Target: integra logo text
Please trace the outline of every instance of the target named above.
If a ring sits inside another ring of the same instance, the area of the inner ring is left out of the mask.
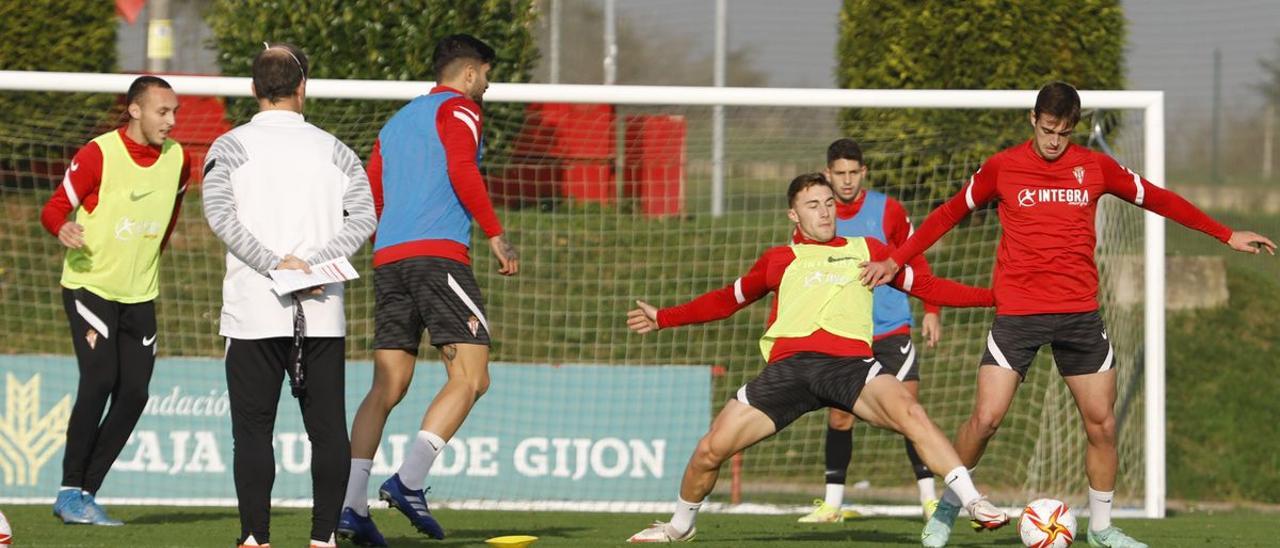
[[[1040,203],[1064,203],[1069,205],[1081,207],[1089,205],[1090,199],[1088,189],[1049,188],[1044,189],[1021,189],[1018,194],[1018,204],[1023,207],[1032,207]]]

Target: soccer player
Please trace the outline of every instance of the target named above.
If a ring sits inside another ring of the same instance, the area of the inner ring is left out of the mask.
[[[834,188],[836,197],[836,231],[839,236],[873,238],[893,246],[901,245],[911,233],[912,227],[905,208],[895,199],[863,187],[869,176],[861,148],[853,139],[841,138],[828,145],[826,175]],[[872,349],[876,360],[897,376],[912,395],[918,398],[919,380],[919,357],[911,338],[912,316],[906,294],[886,285],[874,288],[874,331]],[[826,498],[816,501],[817,508],[798,521],[826,523],[843,521],[846,514],[841,510],[847,470],[851,458],[854,415],[830,407],[825,448]],[[917,482],[924,519],[928,518],[937,501],[932,471],[925,465],[910,442],[903,440]],[[921,332],[930,348],[940,339],[941,327],[938,306],[926,302]],[[930,272],[922,256],[919,272]]]
[[[1117,465],[1115,407],[1117,363],[1097,306],[1098,276],[1094,259],[1096,206],[1104,194],[1112,195],[1218,239],[1237,251],[1257,253],[1263,248],[1274,254],[1274,242],[1250,231],[1235,231],[1214,220],[1178,195],[1151,184],[1107,155],[1070,143],[1070,136],[1080,117],[1080,97],[1071,85],[1056,81],[1041,88],[1029,117],[1033,138],[990,157],[957,195],[934,211],[902,247],[883,260],[870,264],[863,274],[863,283],[878,284],[891,280],[900,267],[926,250],[968,213],[989,202],[997,201],[1003,231],[997,252],[993,282],[997,308],[978,375],[975,403],[971,416],[958,430],[955,447],[967,466],[977,466],[987,444],[1000,425],[1037,351],[1050,344],[1059,370],[1074,398],[1087,434],[1086,471],[1089,482],[1089,545],[1119,548],[1146,547],[1110,524]],[[925,546],[944,546],[959,508],[956,493],[948,489],[925,529]]]
[[[41,223],[67,249],[61,280],[63,300],[80,373],[76,398],[67,426],[62,481],[52,512],[66,523],[91,523],[97,525],[123,525],[110,517],[94,499],[108,471],[126,443],[145,406],[157,348],[155,301],[159,294],[158,275],[160,256],[175,226],[190,170],[188,155],[177,142],[167,137],[174,127],[178,99],[168,82],[153,76],[140,76],[133,81],[126,95],[127,125],[94,138],[76,153],[60,185],[42,210]]]
[[[270,496],[275,474],[273,432],[282,384],[287,371],[293,395],[299,404],[310,445],[313,503],[310,547],[336,547],[336,531],[346,480],[349,452],[345,408],[345,325],[342,284],[336,283],[279,296],[268,273],[272,269],[310,270],[310,266],[354,254],[374,230],[376,221],[367,178],[357,154],[332,135],[306,122],[303,115],[309,61],[302,50],[284,43],[267,46],[252,63],[253,91],[261,110],[251,120],[216,139],[205,160],[204,213],[214,233],[227,247],[220,334],[227,338],[226,369],[234,444],[234,475],[241,527],[239,546],[269,545]]]
[[[490,330],[481,295],[470,265],[469,244],[473,216],[485,233],[502,275],[515,276],[520,268],[516,251],[504,235],[478,168],[483,146],[480,102],[488,84],[488,73],[496,55],[490,46],[467,34],[447,36],[438,42],[432,58],[438,85],[397,112],[382,129],[368,165],[379,222],[374,249],[375,319],[374,380],[353,421],[350,478],[338,533],[360,545],[386,545],[368,514],[367,493],[371,467],[387,417],[406,392],[412,379],[424,327],[443,358],[448,379],[431,403],[398,471],[381,485],[378,496],[402,512],[419,531],[438,539],[445,537],[443,529],[429,511],[424,494],[425,479],[436,458],[487,388]]]
[[[628,327],[639,333],[721,319],[776,291],[767,329],[759,345],[768,364],[760,375],[739,389],[714,420],[708,433],[700,440],[686,468],[673,518],[669,523],[658,522],[631,537],[628,542],[668,542],[693,540],[695,515],[716,482],[721,464],[731,456],[778,432],[806,412],[829,406],[854,414],[873,425],[901,433],[914,443],[932,469],[947,470],[946,483],[961,493],[971,516],[986,527],[995,528],[1005,525],[1009,518],[979,495],[950,443],[896,376],[873,357],[872,291],[858,283],[859,265],[870,259],[887,258],[890,248],[872,238],[836,236],[836,199],[832,188],[821,173],[797,176],[788,187],[788,218],[797,226],[794,244],[767,249],[746,274],[729,285],[683,304],[659,310],[641,301],[628,315]],[[949,306],[992,306],[990,290],[966,286],[907,268],[892,283],[912,295]]]

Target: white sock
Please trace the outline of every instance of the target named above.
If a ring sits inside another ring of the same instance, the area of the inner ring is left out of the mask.
[[[244,546],[261,546],[254,538],[252,534],[250,534],[243,543]]]
[[[63,491],[73,491],[82,492],[82,490],[78,487],[64,486],[60,486],[59,491],[60,494]]]
[[[676,509],[669,524],[671,528],[682,535],[686,534],[693,528],[697,513],[702,505],[702,501],[691,503],[684,500],[678,496]]]
[[[826,486],[826,492],[824,501],[826,505],[839,509],[842,505],[845,485],[841,484],[834,484],[828,483]]]
[[[948,487],[948,492],[952,492],[954,497],[961,503],[957,506],[965,507],[982,497],[981,496],[974,485],[967,469],[963,466],[959,466],[947,473],[944,480]]]
[[[411,490],[423,490],[425,483],[425,479],[436,457],[446,444],[445,440],[435,434],[421,429],[417,434],[408,454],[397,472],[402,483]]]
[[[920,496],[920,500],[922,504],[937,500],[937,497],[933,478],[930,477],[917,480]]]
[[[369,517],[368,492],[368,486],[371,473],[372,459],[358,459],[352,458],[350,466],[350,472],[344,502],[344,507],[351,508],[357,515]]]
[[[1111,527],[1111,513],[1114,491],[1097,491],[1090,487],[1088,492],[1090,516],[1089,523],[1089,529],[1092,531],[1101,531]]]

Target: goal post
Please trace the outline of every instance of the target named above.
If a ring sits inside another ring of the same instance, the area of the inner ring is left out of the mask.
[[[864,90],[642,86],[614,86],[494,83],[484,96],[486,105],[511,103],[520,104],[559,104],[612,105],[616,107],[653,107],[655,111],[666,112],[717,106],[751,109],[825,109],[823,113],[848,108],[886,109],[1030,109],[1034,103],[1037,91],[945,90]],[[1157,518],[1165,516],[1165,383],[1164,222],[1159,215],[1143,212],[1141,226],[1139,251],[1142,255],[1141,294],[1141,341],[1139,350],[1130,355],[1126,367],[1141,365],[1141,458],[1128,471],[1141,468],[1142,484],[1139,504],[1119,514]],[[1163,186],[1165,181],[1164,93],[1159,91],[1080,91],[1083,108],[1137,113],[1141,128],[1132,128],[1135,139],[1140,141],[1140,151],[1131,150],[1133,162],[1141,162],[1141,174],[1152,183]],[[66,92],[122,94],[136,75],[0,71],[0,94],[19,92]],[[572,310],[561,311],[564,318],[613,318],[609,320],[582,320],[583,332],[575,334],[574,344],[596,344],[600,349],[570,357],[584,363],[611,364],[658,364],[685,363],[675,354],[637,350],[632,345],[610,353],[607,342],[621,336],[615,333],[616,326],[599,323],[597,329],[615,334],[606,336],[591,332],[591,321],[612,321],[618,315],[616,310],[600,311],[588,309],[586,304],[573,303]],[[432,83],[425,82],[314,79],[306,81],[308,99],[340,99],[382,101],[407,101],[430,90]],[[181,75],[160,75],[172,84],[176,92],[184,96],[249,97],[251,79],[240,77],[216,77]],[[731,255],[720,262],[699,270],[696,279],[680,279],[672,282],[688,298],[730,280],[748,266],[751,258]],[[719,365],[717,354],[727,348],[700,330],[688,335],[671,335],[654,344],[702,345],[697,360],[707,366]],[[528,309],[527,319],[521,319],[520,329],[548,319],[533,310],[557,305],[536,295],[501,294],[492,307],[524,307]],[[623,216],[631,211],[594,218],[572,228],[571,236],[591,235],[596,231],[627,230],[631,221]],[[542,216],[535,212],[521,219],[522,225],[550,232],[569,230],[559,226],[554,211]],[[802,456],[779,456],[774,467],[779,470],[794,459],[813,459],[815,454],[820,454],[821,440],[807,435]],[[16,300],[41,291],[55,291],[55,287],[26,287],[6,293],[0,283],[0,298],[15,302],[2,303],[9,310],[18,310]],[[658,245],[648,249],[652,257],[703,253],[694,244],[681,241],[668,249]],[[965,407],[972,401],[972,386],[967,393],[959,374],[945,394],[963,401]],[[708,140],[699,133],[710,128],[691,123],[681,127],[681,143],[686,138],[691,142]],[[358,130],[370,140],[385,119],[360,119]],[[713,236],[706,245],[714,245],[732,226],[712,223],[703,227]],[[636,471],[643,459],[652,459],[654,447],[646,446],[629,454]],[[815,170],[821,167],[821,150],[812,150],[808,157],[795,159],[795,165],[810,165]],[[705,158],[685,158],[681,150],[681,179],[690,176],[697,162],[706,162]],[[623,454],[618,451],[629,443],[624,440],[619,446],[595,444],[582,451],[593,452],[599,447],[600,455]],[[926,200],[908,209],[917,224],[930,209]],[[528,127],[524,119],[493,120],[493,124],[506,124],[513,132]],[[632,290],[651,290],[658,283],[632,279],[626,288]],[[732,336],[746,340],[758,334],[735,323]],[[484,246],[474,246],[478,270],[487,266]],[[35,254],[61,252],[56,246],[42,244],[33,248]],[[611,123],[601,131],[615,132],[618,143],[630,138]],[[819,486],[819,478],[813,474],[789,481]],[[547,356],[546,363],[556,365],[554,351],[538,350],[531,355]],[[770,146],[775,142],[760,137],[750,143],[759,150]],[[775,232],[756,232],[744,237],[744,244],[753,237],[768,238],[777,236]],[[676,468],[682,467],[687,454],[669,454],[666,459],[676,461]],[[372,328],[371,319],[362,318],[352,323],[353,328]],[[602,469],[610,471],[619,463],[601,456]],[[81,143],[60,143],[66,154],[72,154]],[[526,362],[534,360],[522,356],[509,360],[498,349],[498,358],[504,361]],[[990,238],[966,244],[978,248],[992,245]],[[362,303],[352,314],[371,314],[371,308]],[[976,480],[981,486],[986,480],[987,470],[980,468]],[[203,351],[194,351],[183,355],[218,357]],[[479,442],[469,448],[473,454],[486,448]],[[902,461],[902,454],[885,449],[885,454]],[[780,241],[760,241],[757,251]],[[500,337],[526,332],[508,328]],[[457,502],[462,507],[478,504],[469,499]],[[594,273],[593,269],[579,265],[577,272]],[[1083,476],[1083,467],[1065,473]],[[555,441],[533,442],[535,449],[540,442],[551,448]],[[784,140],[785,131],[779,128],[777,142]],[[325,129],[330,121],[318,120],[316,124]],[[773,171],[760,167],[760,172],[772,177]],[[742,220],[737,227],[748,227],[752,221]],[[602,295],[597,303],[614,303]],[[706,211],[681,212],[690,217]],[[711,411],[718,407],[720,401],[710,401]],[[50,465],[43,474],[56,475]],[[728,139],[733,140],[733,127],[730,123]],[[724,203],[712,203],[712,208],[724,208]],[[206,322],[198,326],[217,331]],[[17,249],[16,239],[5,242]],[[932,409],[933,402],[924,400],[925,407]],[[348,409],[353,412],[355,402],[348,401]],[[998,438],[994,444],[1013,443]],[[623,175],[615,172],[612,176],[622,181]],[[530,380],[542,373],[529,372]],[[6,363],[0,363],[0,373],[4,372]],[[187,225],[188,229],[199,230],[197,225]],[[58,335],[65,338],[65,325]],[[972,363],[977,356],[964,356]],[[1051,451],[1058,446],[1050,445],[1044,450]],[[981,323],[981,319],[972,319],[975,326]],[[753,457],[747,453],[748,468]],[[660,230],[679,231],[665,226]],[[786,174],[787,180],[799,172]],[[750,329],[758,329],[759,325],[751,324]],[[843,135],[831,135],[829,141]],[[217,279],[221,271],[211,274]],[[35,203],[27,200],[24,207]],[[368,265],[360,265],[364,273]],[[0,352],[11,351],[0,347]]]

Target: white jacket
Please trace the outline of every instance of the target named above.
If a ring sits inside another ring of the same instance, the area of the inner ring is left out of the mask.
[[[220,335],[238,339],[292,337],[293,299],[275,295],[268,273],[290,253],[311,265],[355,253],[377,226],[367,175],[355,153],[332,135],[306,122],[300,113],[274,109],[256,114],[251,121],[217,138],[206,156],[203,189],[204,213],[213,231],[227,246]],[[342,284],[328,284],[321,296],[302,297],[307,337],[345,337]]]

